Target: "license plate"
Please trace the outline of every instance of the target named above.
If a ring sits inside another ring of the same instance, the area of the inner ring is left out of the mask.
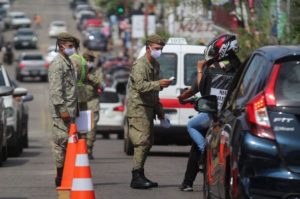
[[[23,47],[24,46],[28,46],[29,44],[29,42],[22,42]]]

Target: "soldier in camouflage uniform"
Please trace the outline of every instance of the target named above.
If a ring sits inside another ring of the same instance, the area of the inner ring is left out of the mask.
[[[147,179],[144,174],[144,165],[149,151],[152,145],[153,139],[153,120],[157,115],[159,119],[164,119],[164,114],[162,106],[159,101],[159,91],[164,88],[169,86],[172,81],[168,79],[163,79],[159,80],[159,76],[160,66],[156,59],[160,56],[163,47],[165,43],[161,37],[157,35],[150,35],[146,42],[146,52],[144,56],[139,59],[133,64],[130,75],[128,85],[128,92],[127,113],[129,128],[129,137],[134,146],[133,165],[131,187],[139,189],[145,189],[158,186],[158,184]]]
[[[104,83],[102,72],[100,67],[95,67],[95,62],[94,64],[95,57],[94,53],[90,51],[88,51],[83,54],[83,56],[87,63],[88,71],[87,76],[87,80],[85,84],[85,88],[87,103],[87,108],[93,112],[94,116],[94,125],[93,129],[89,132],[87,134],[87,143],[88,153],[89,159],[93,159],[93,146],[96,139],[96,133],[95,128],[100,116],[99,114],[100,106],[100,93],[102,92],[103,88],[103,81]]]
[[[71,60],[74,67],[76,71],[77,81],[78,97],[79,107],[80,111],[84,111],[87,110],[87,100],[86,95],[87,95],[85,86],[87,79],[87,71],[88,73],[87,63],[83,56],[81,56],[78,52],[78,51],[80,47],[80,40],[76,38],[75,39],[75,47],[76,53],[74,53],[71,57],[70,55],[70,60]]]
[[[61,182],[64,163],[69,130],[71,120],[75,118],[78,113],[77,91],[76,82],[75,71],[70,59],[68,58],[75,52],[74,45],[74,37],[67,33],[60,33],[57,38],[58,55],[54,59],[50,64],[48,72],[49,86],[49,106],[51,114],[52,114],[53,122],[52,134],[53,138],[52,140],[54,156],[56,164],[57,171],[57,175],[55,179],[56,186],[60,186]]]

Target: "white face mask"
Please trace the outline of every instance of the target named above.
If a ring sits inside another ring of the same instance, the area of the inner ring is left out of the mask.
[[[75,52],[75,48],[65,48],[63,52],[68,56],[70,56],[74,54]]]
[[[150,46],[151,53],[150,53],[152,57],[156,59],[157,58],[159,58],[162,52],[162,50],[152,50]]]
[[[87,62],[87,65],[89,69],[93,68],[94,67],[94,63],[92,62]]]

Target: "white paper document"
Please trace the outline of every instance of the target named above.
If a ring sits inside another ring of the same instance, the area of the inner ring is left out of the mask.
[[[92,115],[93,117],[92,111],[88,110],[86,111],[80,111],[79,115],[80,116],[76,118],[76,121],[77,131],[81,133],[88,133],[86,132],[91,131],[92,127],[93,120]]]

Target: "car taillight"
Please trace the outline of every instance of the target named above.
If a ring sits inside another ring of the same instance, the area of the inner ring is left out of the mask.
[[[115,106],[113,110],[115,111],[122,112],[124,111],[124,106],[117,106],[116,108]]]
[[[251,100],[250,100],[246,106],[246,110],[250,124],[251,124],[251,132],[255,135],[264,138],[275,140],[275,136],[273,131],[272,130],[270,121],[268,115],[267,107],[270,106],[276,106],[276,99],[274,91],[275,90],[276,80],[279,73],[279,70],[281,65],[277,64],[275,64],[271,73],[270,78],[264,91],[260,93]]]
[[[20,62],[19,67],[21,69],[25,67],[25,64],[21,63]]]
[[[48,69],[49,65],[50,64],[46,63],[45,62],[44,67]]]

